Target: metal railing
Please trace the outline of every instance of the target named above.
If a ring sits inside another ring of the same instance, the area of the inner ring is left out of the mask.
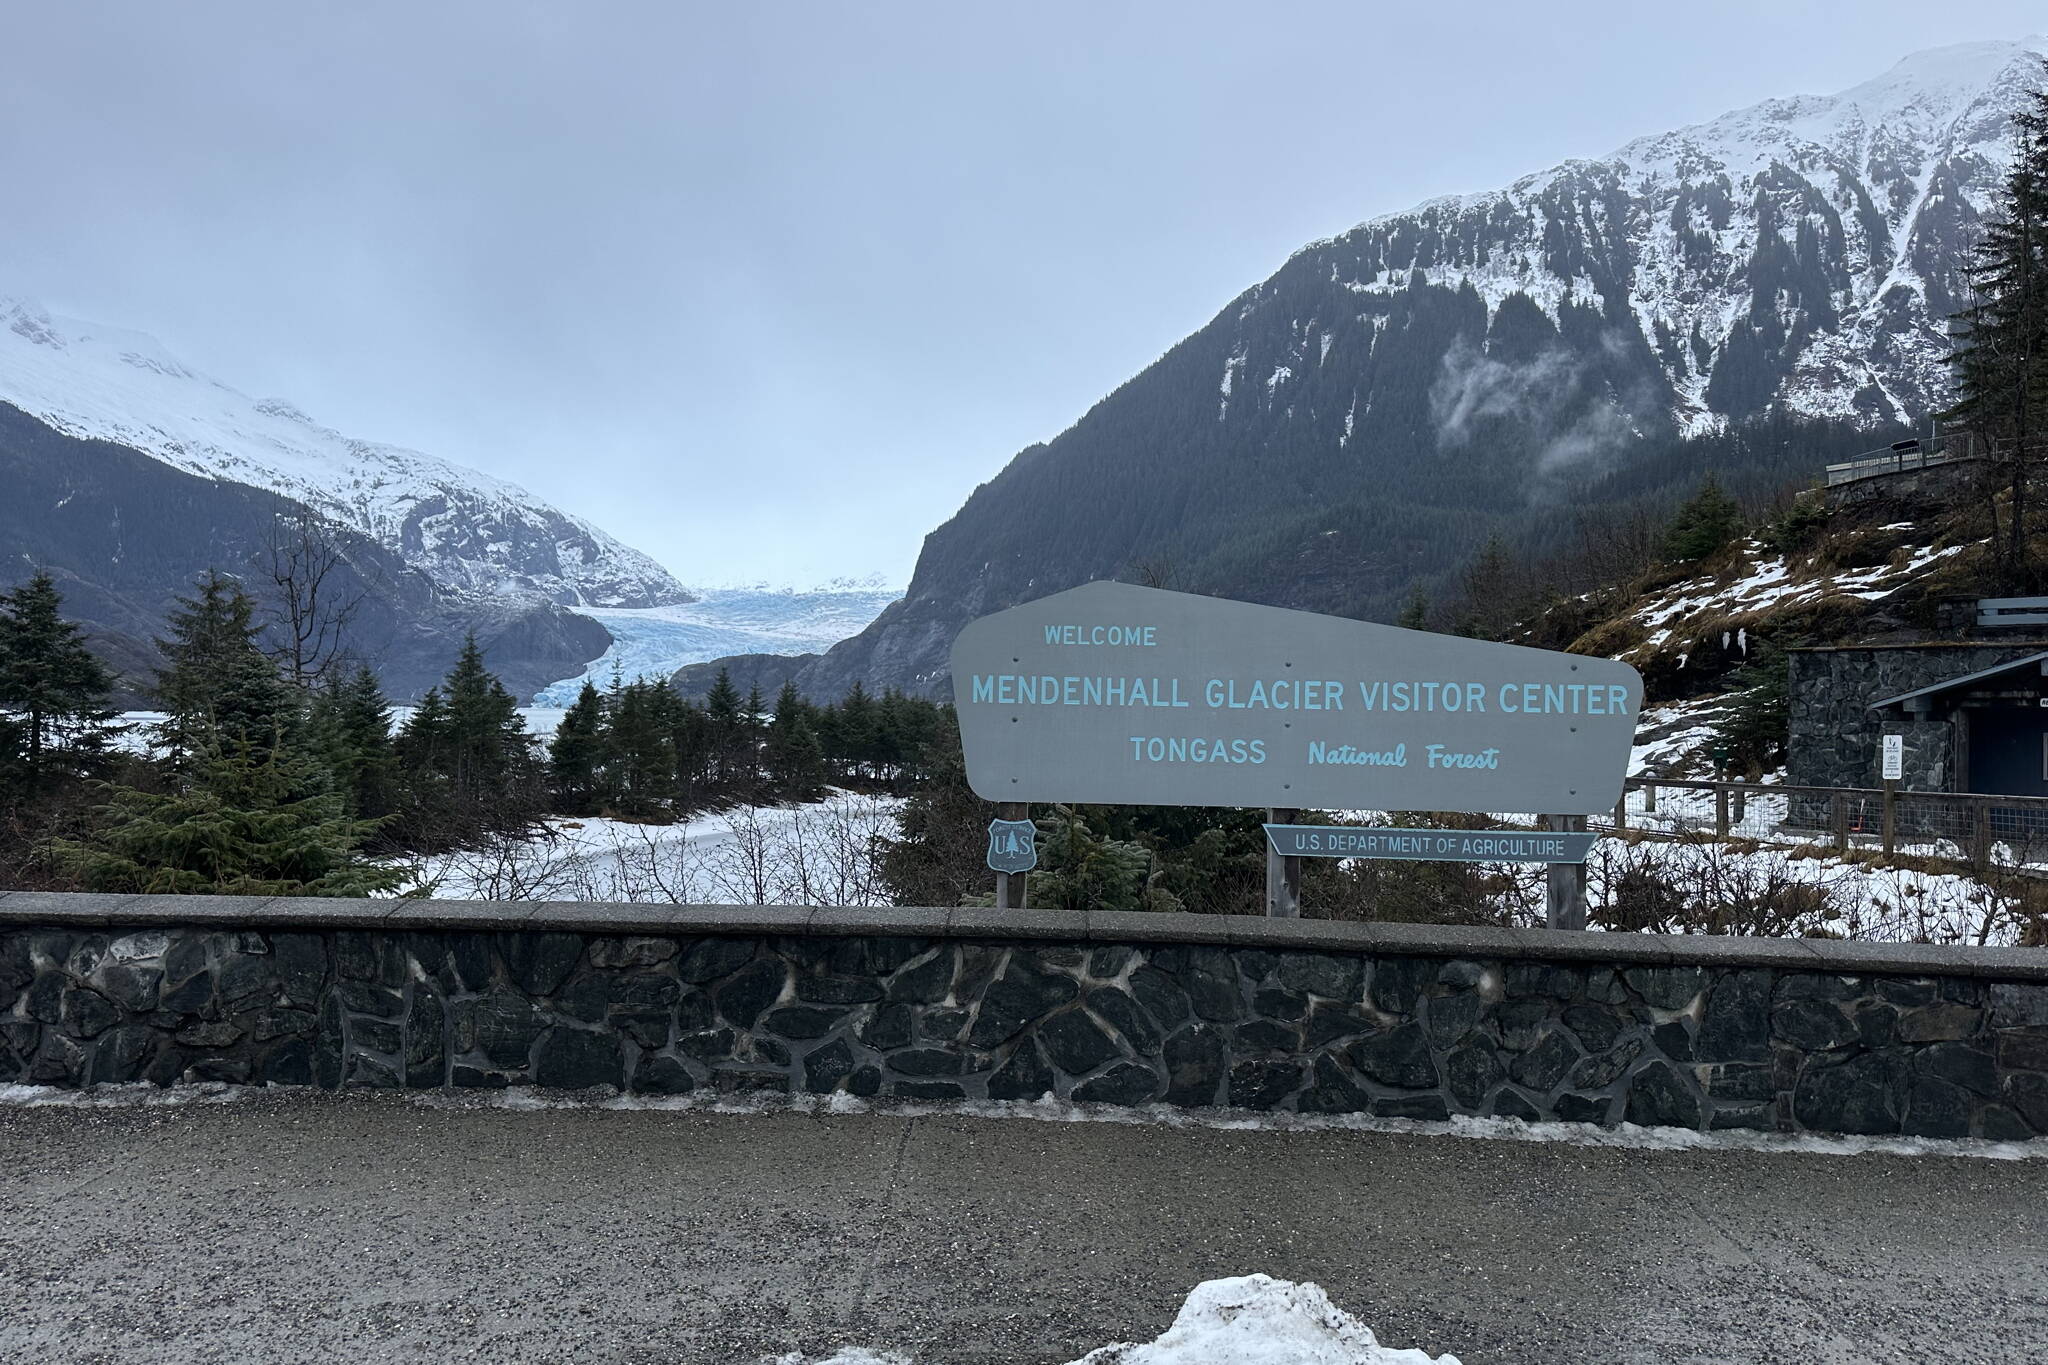
[[[1654,835],[1738,839],[1770,844],[1817,846],[1959,860],[1984,869],[1996,864],[2048,869],[2048,797],[1766,785],[1748,783],[1637,778],[1626,781],[1623,798],[1610,813],[1591,822],[1597,828]]]
[[[1826,486],[1833,486],[1868,478],[1902,473],[1952,463],[1969,457],[1968,448],[1943,446],[1931,449],[1918,442],[1912,442],[1909,448],[1897,448],[1826,466],[1824,472]]]

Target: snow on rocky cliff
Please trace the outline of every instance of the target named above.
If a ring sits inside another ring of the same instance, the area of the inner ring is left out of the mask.
[[[351,438],[319,425],[286,402],[254,399],[188,368],[147,335],[58,317],[25,301],[0,299],[0,400],[69,435],[121,444],[195,475],[274,490],[364,532],[456,595],[542,599],[578,607],[643,608],[688,603],[693,597],[656,561],[510,483],[416,451]]]
[[[1881,75],[1833,95],[1774,99],[1692,126],[1639,139],[1600,159],[1569,161],[1497,191],[1449,197],[1374,219],[1307,252],[1358,247],[1356,271],[1334,264],[1331,280],[1361,295],[1400,290],[1417,270],[1430,282],[1455,288],[1468,281],[1491,308],[1520,291],[1554,318],[1567,298],[1640,332],[1669,380],[1681,429],[1705,432],[1775,399],[1808,416],[1908,422],[1942,405],[1946,320],[1961,295],[1960,259],[2010,160],[2010,120],[2028,90],[2040,86],[2048,36],[1970,43],[1912,54]]]

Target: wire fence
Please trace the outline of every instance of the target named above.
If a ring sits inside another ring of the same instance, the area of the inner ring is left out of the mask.
[[[1952,859],[1984,870],[1996,866],[2048,870],[2048,797],[1776,786],[1732,782],[1630,779],[1613,812],[1590,822],[1594,828],[1659,835],[1703,837],[1782,845],[1830,847],[1838,851],[1873,850],[1892,855]]]

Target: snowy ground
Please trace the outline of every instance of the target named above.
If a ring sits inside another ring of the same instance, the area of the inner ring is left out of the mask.
[[[864,629],[886,607],[902,596],[902,590],[873,583],[836,583],[808,591],[764,586],[702,589],[700,601],[682,605],[637,609],[580,609],[608,628],[615,644],[580,675],[556,682],[535,695],[536,705],[562,707],[571,703],[586,679],[603,688],[616,671],[628,682],[640,677],[668,677],[685,665],[745,653],[794,654],[822,651]]]
[[[429,893],[442,899],[533,900],[584,900],[614,902],[865,905],[887,902],[874,870],[873,839],[895,833],[900,799],[838,791],[810,806],[744,806],[670,825],[650,825],[603,818],[550,818],[545,836],[532,840],[499,840],[485,847],[425,859],[403,894]]]

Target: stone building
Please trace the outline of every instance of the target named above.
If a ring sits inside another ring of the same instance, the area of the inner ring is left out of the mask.
[[[1789,651],[1789,717],[1786,779],[1789,785],[1865,788],[1879,786],[1881,737],[1895,733],[1904,737],[1904,790],[2048,796],[2048,640],[1957,642],[1812,648]]]

